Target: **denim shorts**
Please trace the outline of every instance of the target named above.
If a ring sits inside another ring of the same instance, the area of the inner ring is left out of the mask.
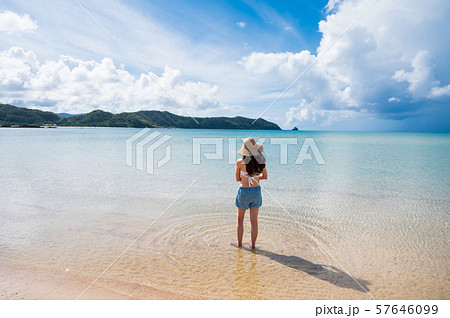
[[[255,186],[257,187],[240,187],[237,194],[235,204],[236,207],[246,210],[250,208],[259,208],[262,204],[261,187],[259,186]]]

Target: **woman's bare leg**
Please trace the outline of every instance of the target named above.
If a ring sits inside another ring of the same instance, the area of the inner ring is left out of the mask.
[[[243,209],[237,208],[237,234],[238,246],[240,247],[242,246],[242,242],[244,229],[244,222],[245,210]]]
[[[255,245],[258,233],[258,213],[259,209],[258,208],[254,209],[250,208],[250,213],[251,231],[251,239],[252,243],[250,247],[255,248]]]

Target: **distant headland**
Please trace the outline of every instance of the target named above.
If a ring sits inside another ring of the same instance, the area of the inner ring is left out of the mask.
[[[195,121],[192,117],[175,115],[167,111],[159,111],[155,110],[131,112],[126,112],[115,114],[100,110],[95,110],[86,114],[73,115],[65,113],[57,114],[52,112],[15,106],[7,104],[0,104],[0,127],[28,127],[32,128],[41,127],[71,126],[88,127],[102,127],[167,128],[204,129],[234,129],[257,130],[282,130],[277,124],[267,121],[261,118],[254,122],[254,119],[239,116],[233,117],[194,117]]]

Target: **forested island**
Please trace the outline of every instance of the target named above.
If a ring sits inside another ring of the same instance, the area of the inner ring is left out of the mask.
[[[0,104],[0,127],[34,127],[51,126],[105,127],[164,128],[208,129],[229,129],[274,130],[282,130],[278,125],[260,118],[253,123],[254,119],[239,116],[233,117],[195,117],[179,116],[166,111],[149,110],[149,111],[126,112],[115,114],[100,110],[95,110],[86,114],[77,115],[63,114],[58,115],[52,112],[15,106],[7,104]]]

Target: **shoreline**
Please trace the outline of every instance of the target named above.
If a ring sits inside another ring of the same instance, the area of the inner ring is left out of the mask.
[[[74,300],[89,286],[92,281],[70,272],[46,269],[11,261],[0,260],[0,300]],[[189,300],[202,299],[204,298],[184,294],[167,291],[139,284],[116,281],[106,278],[101,278],[93,285],[89,289],[80,299],[85,300],[140,300],[144,299],[151,300]]]

